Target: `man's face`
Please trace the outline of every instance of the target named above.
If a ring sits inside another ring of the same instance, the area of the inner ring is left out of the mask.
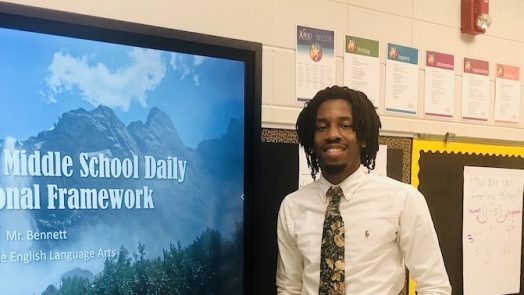
[[[345,100],[341,99],[331,99],[322,103],[317,111],[316,122],[316,128],[314,136],[314,151],[319,161],[323,176],[333,184],[337,184],[357,170],[361,163],[360,154],[362,148],[353,129],[353,117],[351,104]]]

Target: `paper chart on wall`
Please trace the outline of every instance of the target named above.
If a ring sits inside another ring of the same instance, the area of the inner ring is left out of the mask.
[[[425,95],[424,112],[426,116],[441,117],[445,117],[449,118],[453,117],[454,111],[455,86],[454,65],[454,57],[453,55],[430,51],[427,51],[426,56],[425,81]]]
[[[390,43],[387,44],[388,54],[386,62],[386,79],[385,102],[385,107],[386,111],[415,115],[417,113],[418,105],[418,49]]]
[[[523,194],[524,180],[524,170],[512,169],[464,166],[463,235],[462,239],[463,249],[463,262],[464,294],[484,295],[520,293],[520,274]]]
[[[344,66],[344,85],[350,88],[364,92],[368,97],[376,108],[379,109],[380,70],[379,49],[379,41],[351,36],[346,36],[345,43]]]
[[[302,147],[298,145],[299,153],[299,172],[298,179],[299,179],[298,183],[299,189],[313,182],[314,180],[311,175],[310,169],[309,168],[307,162],[306,156]]]
[[[464,58],[464,70],[462,84],[462,118],[470,120],[486,121],[488,120],[489,106],[489,63],[485,61],[467,58]]]
[[[383,144],[379,145],[379,150],[376,157],[375,161],[375,169],[371,171],[371,173],[384,176],[387,176],[387,149],[388,149],[387,145],[381,145]]]
[[[520,88],[519,67],[498,64],[497,69],[495,93],[495,110],[494,117],[495,121],[514,123],[518,123],[520,115]]]
[[[296,96],[298,101],[307,101],[313,98],[316,92],[327,87],[335,84],[335,50],[334,46],[335,32],[327,30],[313,28],[301,26],[297,26],[296,53]]]

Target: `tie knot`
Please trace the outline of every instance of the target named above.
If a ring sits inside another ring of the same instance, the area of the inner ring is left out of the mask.
[[[341,198],[343,195],[342,188],[341,190],[340,186],[334,186],[330,187],[326,194],[328,199],[330,199],[330,203],[334,204],[338,204],[339,203]]]

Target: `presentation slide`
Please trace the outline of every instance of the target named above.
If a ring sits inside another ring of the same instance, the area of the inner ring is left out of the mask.
[[[156,49],[103,42],[10,29],[0,28],[0,215],[0,294],[21,295],[44,294],[199,294],[241,294],[243,281],[244,91],[244,63],[239,61]]]

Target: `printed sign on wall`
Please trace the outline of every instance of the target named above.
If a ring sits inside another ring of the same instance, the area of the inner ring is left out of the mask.
[[[485,61],[468,58],[464,58],[464,69],[462,85],[462,118],[470,120],[487,121],[489,113],[489,63]]]
[[[418,104],[418,49],[391,43],[388,43],[387,48],[386,73],[385,107],[386,111],[394,112],[413,115],[417,114]]]
[[[520,116],[520,82],[519,67],[500,64],[497,64],[496,69],[495,102],[495,112],[494,117],[495,121],[514,123],[518,123]]]
[[[335,84],[335,51],[334,46],[335,32],[327,30],[313,28],[302,26],[297,26],[296,47],[296,95],[298,101],[307,101],[313,98],[318,91],[334,84]]]
[[[346,36],[345,43],[344,66],[344,84],[350,88],[364,92],[378,110],[379,107],[380,70],[379,49],[379,41],[351,36]]]
[[[455,93],[454,60],[454,56],[453,55],[430,51],[426,51],[426,57],[425,80],[425,96],[424,113],[428,116],[445,117],[452,118],[454,113]]]

